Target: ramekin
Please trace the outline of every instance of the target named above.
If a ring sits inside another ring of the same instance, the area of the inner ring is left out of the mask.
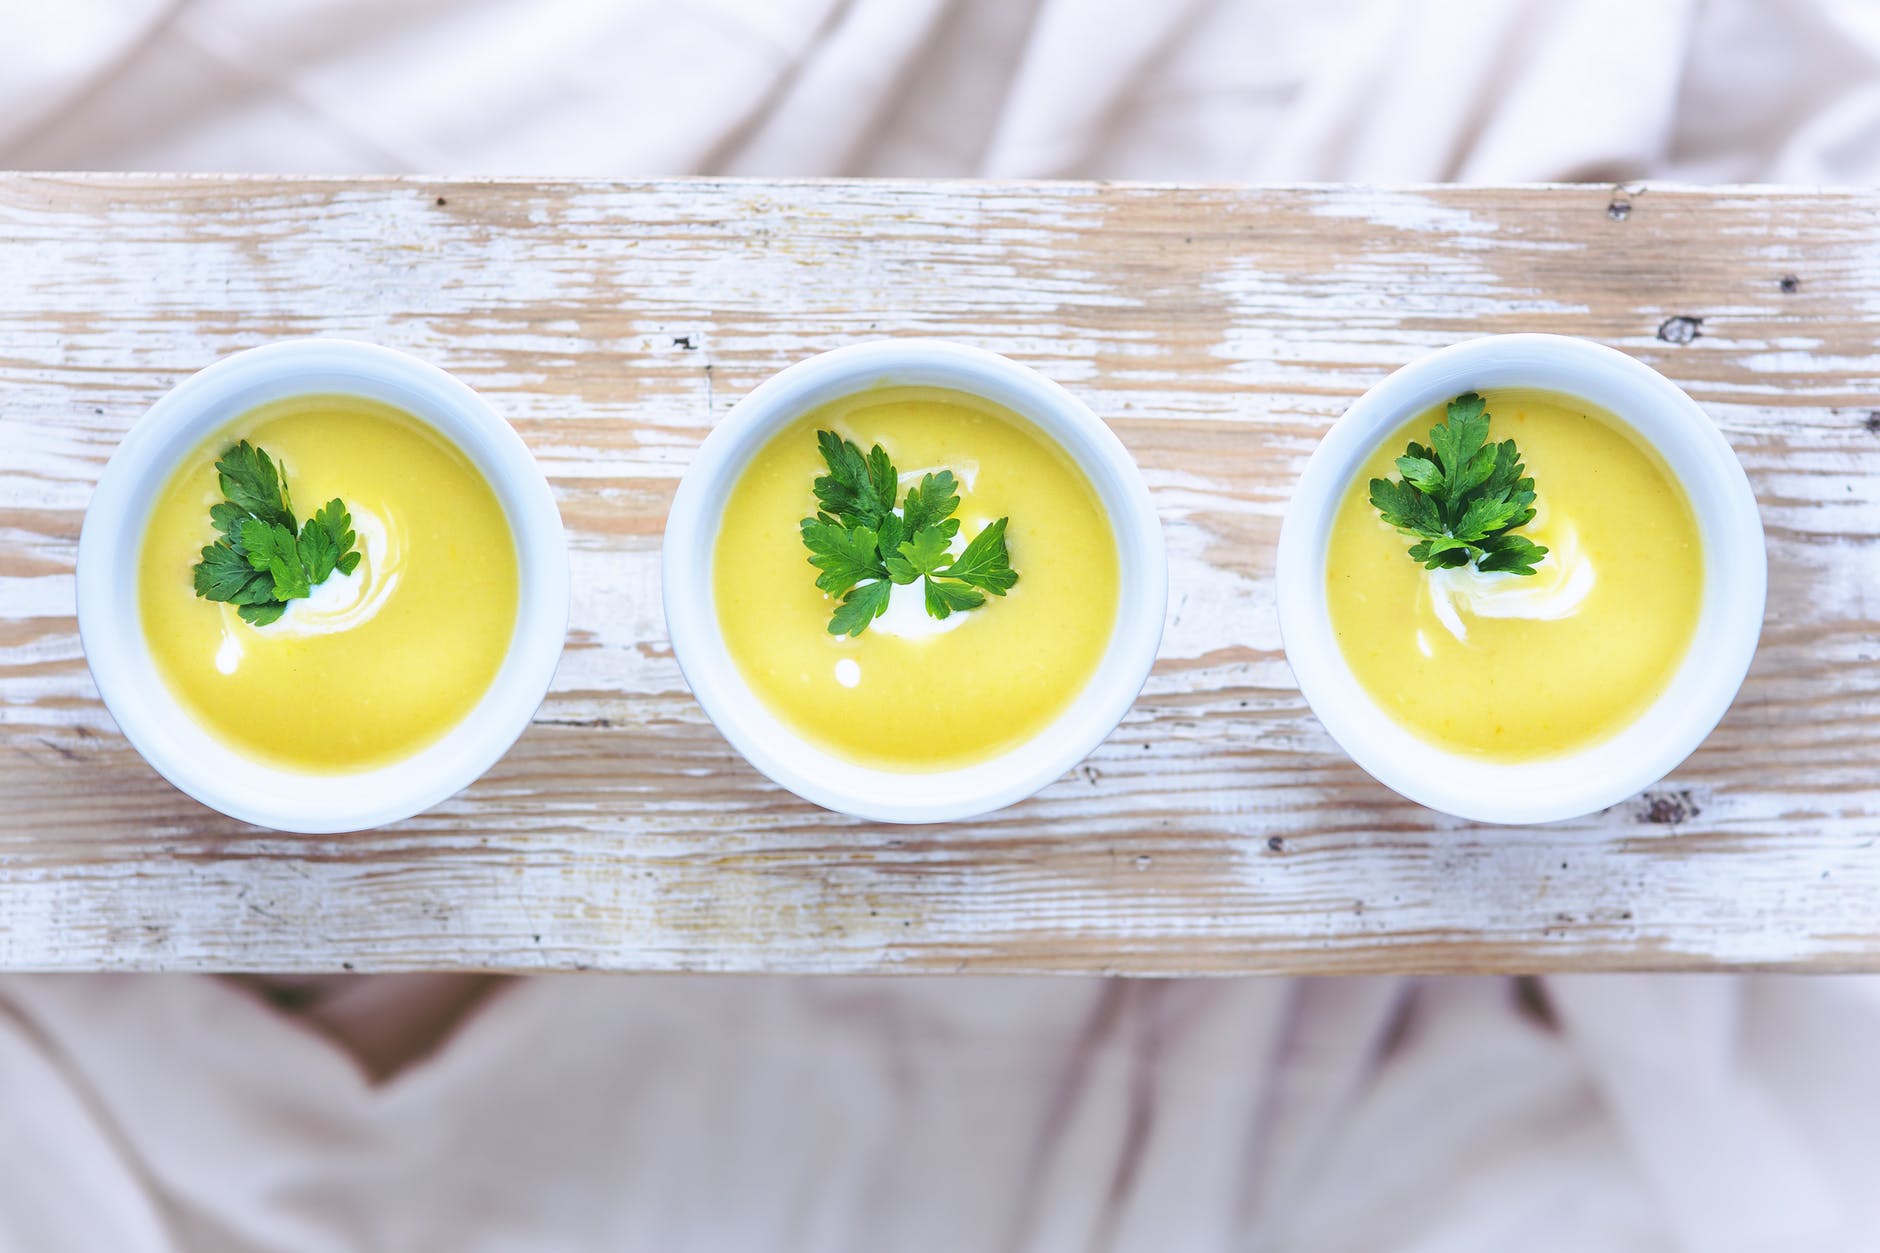
[[[1438,350],[1403,367],[1364,394],[1339,419],[1309,459],[1283,519],[1277,562],[1278,611],[1285,650],[1301,691],[1329,733],[1356,763],[1384,784],[1421,805],[1465,819],[1502,824],[1540,823],[1582,816],[1619,802],[1662,779],[1696,749],[1728,710],[1749,668],[1760,636],[1766,593],[1766,554],[1758,508],[1745,472],[1724,437],[1692,399],[1658,372],[1610,347],[1572,337],[1512,333],[1472,340]],[[1520,763],[1490,762],[1448,751],[1416,736],[1375,703],[1349,669],[1331,626],[1326,590],[1328,544],[1336,512],[1352,482],[1378,445],[1416,415],[1463,392],[1517,387],[1539,389],[1579,398],[1616,416],[1658,451],[1690,499],[1704,548],[1702,604],[1692,643],[1663,694],[1631,724],[1600,743],[1563,755]]]
[[[86,512],[77,558],[77,610],[83,650],[99,694],[126,737],[153,768],[194,799],[237,819],[286,832],[331,833],[384,825],[416,814],[466,787],[499,759],[526,727],[550,685],[565,637],[569,603],[568,563],[561,520],[550,489],[522,440],[472,389],[437,367],[388,348],[340,339],[318,338],[279,342],[235,353],[188,378],[160,399],[134,424],[108,462]],[[161,677],[142,631],[137,578],[144,533],[159,494],[181,463],[228,423],[263,403],[311,394],[346,394],[388,403],[410,413],[460,449],[488,480],[507,518],[518,550],[519,611],[507,655],[482,700],[438,741],[408,757],[370,771],[305,774],[264,763],[225,744],[194,720]]]
[[[803,798],[838,812],[884,822],[925,823],[967,819],[1022,800],[1057,779],[1089,754],[1125,716],[1151,671],[1160,641],[1167,598],[1167,568],[1161,528],[1140,472],[1119,440],[1087,407],[1058,385],[1027,367],[985,350],[944,341],[894,338],[842,347],[788,367],[743,398],[705,440],[679,484],[665,532],[662,561],[665,612],[675,656],[696,698],[726,739],[764,775]],[[1120,575],[1117,621],[1095,673],[1063,713],[1031,739],[992,759],[971,766],[930,772],[892,771],[859,765],[809,742],[774,714],[748,685],[726,648],[713,600],[713,558],[724,502],[751,458],[781,429],[822,404],[860,392],[893,385],[944,388],[982,398],[1018,414],[1064,450],[1092,483],[1115,535]]]

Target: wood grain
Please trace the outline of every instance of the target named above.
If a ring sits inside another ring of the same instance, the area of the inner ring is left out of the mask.
[[[1645,188],[1395,189],[880,183],[327,181],[12,175],[0,177],[0,964],[10,968],[1308,972],[1880,966],[1880,193]],[[1173,590],[1162,662],[1131,717],[1087,763],[1031,801],[972,824],[908,830],[841,820],[777,791],[730,751],[685,692],[662,631],[656,550],[673,486],[709,425],[764,376],[807,354],[872,335],[946,335],[1010,354],[1061,381],[1110,421],[1141,462],[1168,531]],[[570,535],[577,590],[572,631],[553,694],[520,744],[483,781],[436,810],[392,829],[327,838],[272,835],[219,818],[169,788],[120,739],[95,697],[74,631],[72,561],[89,489],[122,432],[169,386],[220,355],[271,339],[322,332],[374,339],[439,362],[485,393],[514,423],[551,477]],[[1346,402],[1397,365],[1454,339],[1514,329],[1583,334],[1629,351],[1683,384],[1721,425],[1751,472],[1771,544],[1771,607],[1760,655],[1736,707],[1702,750],[1658,789],[1582,822],[1508,831],[1444,820],[1400,800],[1344,761],[1303,705],[1280,651],[1270,575],[1280,513],[1305,456]]]

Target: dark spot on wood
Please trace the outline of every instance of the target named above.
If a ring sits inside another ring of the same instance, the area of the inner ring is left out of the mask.
[[[1608,218],[1614,221],[1623,221],[1629,218],[1632,206],[1630,200],[1626,198],[1622,191],[1615,191],[1607,206],[1606,211]]]
[[[1880,410],[1871,410],[1865,415],[1862,426],[1870,434],[1880,435]]]
[[[1086,764],[1080,768],[1080,774],[1086,783],[1092,786],[1097,786],[1102,776],[1096,767]]]
[[[693,350],[697,347],[692,335],[683,335],[671,337],[672,346],[684,350]]]
[[[1688,344],[1700,336],[1703,318],[1687,315],[1675,315],[1662,321],[1656,332],[1658,338],[1664,342],[1680,345]]]
[[[55,752],[62,758],[69,761],[78,759],[78,753],[46,737],[37,737],[41,744]]]
[[[1641,797],[1642,805],[1639,821],[1649,824],[1675,826],[1697,817],[1703,812],[1689,789],[1676,791],[1648,792]]]
[[[1283,838],[1278,836],[1271,836],[1266,842],[1267,849],[1271,852],[1280,853],[1285,851],[1285,846]]]
[[[102,408],[94,408],[94,415],[101,416],[103,415],[104,411]]]
[[[541,941],[541,937],[539,933],[533,933],[532,938],[533,942],[539,944]]]
[[[342,961],[341,966],[343,970],[350,972],[354,970],[354,965],[349,961]]]
[[[1781,277],[1778,284],[1780,291],[1785,294],[1792,294],[1799,290],[1801,283],[1799,277],[1793,274],[1788,274]]]
[[[447,205],[447,201],[445,197],[440,195],[435,198],[435,205],[438,207],[443,207]]]

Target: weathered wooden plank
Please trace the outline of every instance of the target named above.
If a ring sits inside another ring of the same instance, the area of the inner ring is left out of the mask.
[[[23,968],[1006,970],[1193,972],[1880,966],[1880,194],[1757,190],[1233,188],[895,183],[335,181],[8,175],[0,189],[0,965]],[[771,371],[812,352],[884,332],[947,335],[1008,353],[1059,379],[1111,421],[1142,463],[1168,529],[1173,591],[1163,660],[1132,717],[1088,763],[1032,801],[973,824],[904,830],[841,820],[781,794],[732,755],[684,692],[662,631],[655,558],[675,479],[714,418]],[[511,417],[552,478],[570,533],[577,592],[568,654],[538,723],[492,775],[449,804],[397,828],[330,838],[274,836],[221,819],[170,790],[118,738],[89,684],[74,629],[71,564],[89,487],[129,422],[175,381],[221,354],[273,338],[312,333],[357,335],[407,349],[456,371]],[[1398,800],[1343,760],[1301,703],[1279,646],[1269,573],[1280,513],[1304,457],[1347,400],[1402,361],[1456,338],[1511,329],[1585,334],[1632,352],[1684,384],[1726,430],[1752,474],[1771,542],[1771,607],[1763,648],[1737,707],[1691,763],[1654,792],[1583,822],[1509,831],[1448,822]]]

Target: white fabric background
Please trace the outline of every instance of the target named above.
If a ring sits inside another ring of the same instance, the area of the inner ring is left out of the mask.
[[[1880,983],[1851,979],[1665,978],[1104,982],[1091,980],[374,979],[277,985],[284,1013],[243,983],[195,977],[0,978],[0,1250],[990,1249],[1813,1252],[1880,1248]],[[1880,3],[1864,0],[673,0],[0,0],[0,165],[33,168],[588,174],[881,174],[1285,180],[1683,179],[1869,183],[1880,171]]]

